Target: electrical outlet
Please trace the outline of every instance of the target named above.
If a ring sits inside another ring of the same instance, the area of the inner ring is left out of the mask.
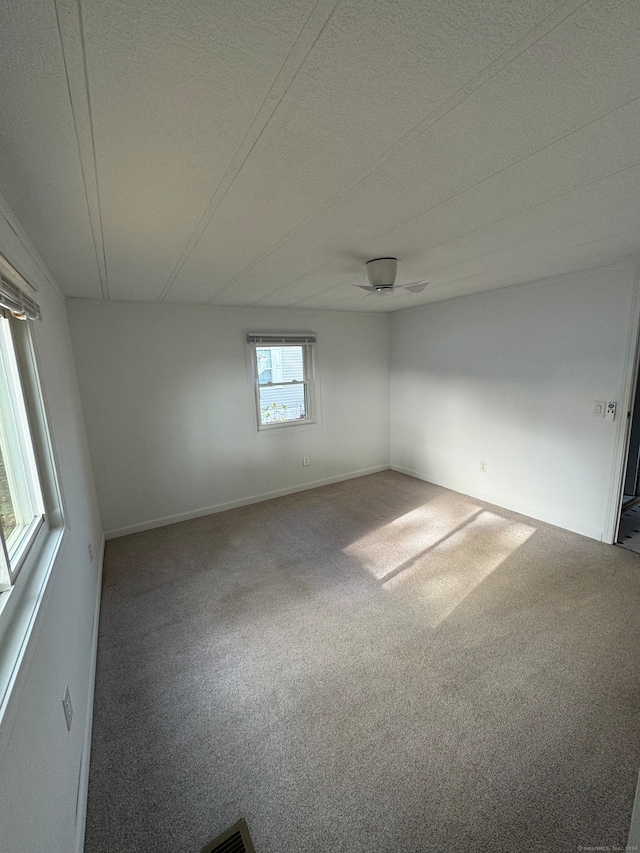
[[[310,457],[308,456],[303,456],[303,466],[309,466],[310,464]]]
[[[481,461],[480,464],[480,471],[484,473],[488,472],[487,471],[487,462],[485,461]]]
[[[68,731],[71,731],[71,726],[73,714],[73,709],[72,707],[70,694],[68,685],[65,685],[65,689],[62,701],[65,718]]]
[[[90,560],[92,563],[94,558],[93,549],[91,543],[89,543],[88,546],[88,551],[90,559]]]

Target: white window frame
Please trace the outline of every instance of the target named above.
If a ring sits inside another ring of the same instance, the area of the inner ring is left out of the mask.
[[[254,402],[257,428],[260,433],[284,428],[299,427],[317,423],[317,398],[315,368],[315,351],[316,335],[311,333],[301,333],[297,334],[249,333],[247,339],[251,355],[252,374],[254,394]],[[305,385],[305,411],[306,417],[266,424],[262,423],[260,396],[260,388],[297,386]],[[257,350],[268,347],[301,347],[303,359],[303,380],[260,382],[257,357]]]
[[[40,318],[40,309],[28,294],[31,287],[0,254],[0,301],[4,328],[0,335],[0,354],[5,371],[10,372],[9,396],[19,395],[17,419],[18,430],[23,433],[12,450],[23,454],[22,463],[36,479],[37,485],[32,493],[39,510],[30,524],[24,527],[18,542],[4,542],[4,536],[0,535],[0,548],[6,564],[0,594],[0,733],[4,724],[37,615],[51,586],[49,582],[56,558],[64,541],[65,528],[62,494],[57,475],[54,450],[48,427],[45,402],[39,378],[38,361],[33,326]]]

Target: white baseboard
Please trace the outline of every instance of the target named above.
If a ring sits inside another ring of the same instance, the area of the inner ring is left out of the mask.
[[[103,564],[104,560],[105,538],[103,534],[99,551],[97,587],[93,621],[88,693],[84,735],[80,769],[76,810],[76,832],[75,853],[81,853],[84,849],[89,779],[90,756],[92,733],[93,713],[99,628],[99,620],[101,597]]]
[[[389,465],[385,464],[369,468],[350,472],[344,474],[290,487],[218,504],[208,507],[156,519],[104,532],[105,539],[110,539],[134,533],[148,530],[220,512],[311,489],[371,474],[389,470]]]
[[[630,830],[626,850],[629,851],[638,851],[640,848],[640,775],[639,775],[632,814]]]
[[[547,523],[596,540],[601,542],[603,535],[603,530],[578,523],[571,519],[514,501],[469,487],[465,484],[461,484],[441,481],[418,471],[391,464],[390,469],[417,478],[468,496],[521,514],[533,519]]]

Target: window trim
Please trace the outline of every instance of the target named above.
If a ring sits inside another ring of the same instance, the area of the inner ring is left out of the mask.
[[[257,431],[263,433],[284,428],[301,427],[317,424],[317,383],[315,367],[315,352],[316,336],[312,333],[248,333],[247,338],[250,354],[255,416]],[[301,347],[303,355],[303,374],[305,378],[301,380],[295,380],[260,383],[257,356],[258,348],[273,347]],[[262,424],[260,394],[260,389],[267,387],[285,387],[305,385],[305,409],[306,417],[266,424]]]

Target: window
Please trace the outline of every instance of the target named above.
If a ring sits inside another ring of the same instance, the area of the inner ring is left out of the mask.
[[[313,379],[313,355],[314,335],[289,335],[253,334],[247,336],[252,352],[258,430],[262,430],[310,423],[315,421],[315,395]]]
[[[27,294],[32,288],[0,254],[0,724],[6,711],[23,661],[39,607],[43,601],[55,560],[64,536],[61,495],[58,486],[37,366],[36,352],[32,330],[40,315],[40,308]]]
[[[40,319],[39,306],[24,292],[29,286],[0,255],[0,594],[10,591],[33,546],[49,528],[45,505],[59,509],[51,459],[45,451],[49,449],[31,336],[30,320]],[[11,279],[4,273],[12,273]]]

